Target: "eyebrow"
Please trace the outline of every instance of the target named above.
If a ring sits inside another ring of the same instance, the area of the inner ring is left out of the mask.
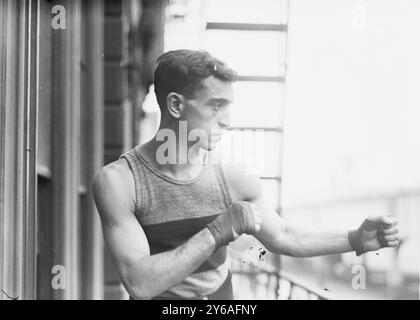
[[[212,103],[216,102],[223,103],[231,104],[233,101],[230,100],[225,98],[212,98],[208,100],[208,103]]]

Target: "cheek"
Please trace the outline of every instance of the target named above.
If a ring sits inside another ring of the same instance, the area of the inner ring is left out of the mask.
[[[203,108],[202,109],[194,108],[190,108],[190,110],[187,110],[186,115],[185,113],[185,118],[188,122],[188,126],[192,128],[201,128],[206,130],[208,129],[209,130],[217,126],[217,115],[211,109],[207,109]]]
[[[185,109],[184,112],[184,116],[185,120],[193,122],[197,122],[204,121],[208,118],[209,114],[208,110],[207,110],[203,107],[199,105],[193,104],[187,104]]]

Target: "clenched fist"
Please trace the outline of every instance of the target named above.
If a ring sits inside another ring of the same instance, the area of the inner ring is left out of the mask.
[[[371,217],[365,220],[359,228],[358,230],[350,231],[349,234],[349,241],[352,247],[356,252],[357,256],[369,251],[375,251],[385,247],[397,247],[399,242],[398,233],[397,222],[396,218],[389,216],[377,216],[375,217]]]
[[[257,206],[249,202],[243,201],[239,201],[232,204],[226,214],[222,214],[217,217],[210,223],[207,226],[216,241],[216,249],[237,239],[241,234],[245,233],[250,235],[255,234],[260,230],[261,222],[261,218]]]

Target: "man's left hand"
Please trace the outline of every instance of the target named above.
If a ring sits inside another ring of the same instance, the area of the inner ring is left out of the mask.
[[[369,251],[375,251],[385,247],[397,247],[399,243],[397,223],[396,217],[380,215],[382,216],[368,217],[358,229],[349,233],[349,241],[358,256]]]

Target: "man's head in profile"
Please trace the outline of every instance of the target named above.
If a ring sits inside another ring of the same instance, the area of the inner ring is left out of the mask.
[[[154,78],[155,92],[161,112],[161,128],[173,129],[177,133],[180,121],[185,121],[188,126],[188,133],[201,131],[207,139],[197,139],[197,143],[200,148],[211,151],[220,140],[223,130],[230,125],[229,107],[233,100],[233,88],[232,84],[237,78],[237,74],[223,62],[204,51],[182,50],[174,50],[166,53],[158,58]]]

